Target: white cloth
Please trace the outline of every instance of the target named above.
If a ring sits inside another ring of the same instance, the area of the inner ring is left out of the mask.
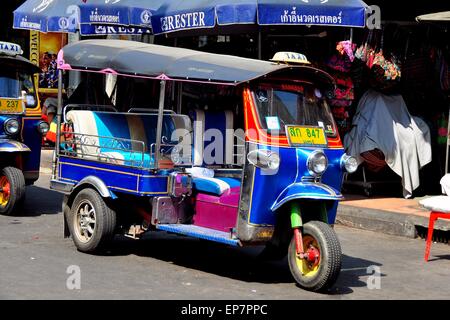
[[[442,189],[442,193],[450,196],[450,174],[446,174],[441,178],[440,182]]]
[[[348,154],[356,157],[359,164],[363,161],[359,154],[377,148],[383,152],[387,165],[398,175],[402,178],[403,194],[405,198],[411,197],[412,192],[420,185],[419,174],[419,169],[431,162],[432,157],[430,132],[428,127],[421,119],[411,116],[401,95],[394,95],[388,96],[369,89],[363,96],[358,104],[357,111],[353,120],[353,129],[344,137],[344,144]]]
[[[419,202],[423,207],[429,210],[436,212],[446,213],[450,213],[450,196],[435,196],[433,197],[427,198],[420,201]]]

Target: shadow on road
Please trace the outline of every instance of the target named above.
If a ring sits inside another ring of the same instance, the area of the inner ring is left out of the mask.
[[[336,284],[330,293],[333,294],[346,294],[345,290],[351,290],[350,294],[353,290],[349,288],[354,288],[367,287],[367,279],[362,280],[361,278],[366,278],[375,275],[376,269],[375,271],[374,267],[381,267],[383,264],[369,260],[362,259],[355,257],[349,256],[344,254],[343,256],[341,273]],[[379,276],[384,277],[387,275],[382,273]]]
[[[187,268],[198,270],[241,281],[264,283],[293,283],[295,279],[291,276],[286,257],[279,261],[263,261],[257,258],[264,246],[240,248],[236,248],[210,242],[158,232],[148,235],[143,239],[137,241],[119,236],[105,255],[116,256],[134,255],[162,260]],[[336,284],[327,294],[338,295],[351,294],[354,287],[364,287],[368,285],[360,278],[372,275],[366,271],[368,267],[382,265],[376,262],[343,255],[342,270]]]
[[[450,260],[450,255],[431,255],[435,258],[431,258],[427,261],[430,262],[440,260]]]
[[[53,214],[57,214],[61,212],[61,207],[63,196],[61,193],[37,186],[28,186],[26,189],[26,197],[25,204],[24,208],[21,213],[16,214],[16,216],[36,216]]]
[[[286,260],[278,261],[262,261],[257,258],[258,254],[263,250],[262,246],[255,247],[237,248],[206,241],[158,232],[147,236],[143,239],[136,241],[120,237],[120,241],[115,241],[107,255],[128,255],[133,254],[144,257],[149,257],[169,262],[186,268],[198,270],[242,281],[250,282],[271,283],[293,283]]]

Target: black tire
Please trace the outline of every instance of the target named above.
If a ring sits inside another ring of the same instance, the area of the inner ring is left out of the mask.
[[[66,220],[74,243],[78,250],[82,252],[91,253],[104,249],[106,244],[113,238],[116,227],[116,221],[117,217],[116,213],[105,201],[96,190],[89,188],[80,191],[76,196],[70,210],[65,210]],[[91,216],[93,216],[95,221],[92,228],[92,223],[89,223],[90,229],[86,224],[88,218],[92,221]],[[88,211],[89,216],[83,219],[82,216],[86,215],[85,210]],[[91,209],[94,209],[93,214]],[[82,221],[86,223],[83,225]]]
[[[2,193],[1,197],[0,208],[0,213],[5,215],[9,215],[13,214],[22,209],[24,204],[25,198],[25,179],[22,171],[17,168],[13,167],[6,167],[1,170],[0,181],[6,182],[9,186],[9,191],[6,200],[6,194]]]
[[[327,290],[335,283],[339,275],[341,269],[342,253],[340,243],[334,229],[327,224],[319,221],[310,221],[304,225],[302,234],[304,242],[313,238],[317,243],[320,254],[319,267],[309,274],[303,274],[298,264],[301,260],[297,258],[294,237],[292,238],[288,252],[288,259],[289,267],[294,278],[298,285],[306,290],[318,292]],[[308,250],[305,246],[304,251]]]

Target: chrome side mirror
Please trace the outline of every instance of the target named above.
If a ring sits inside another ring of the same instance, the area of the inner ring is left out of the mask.
[[[254,150],[249,152],[247,156],[248,161],[253,165],[262,169],[269,169],[274,170],[278,169],[278,168],[280,164],[280,158],[278,154],[278,153],[267,150],[257,149],[259,150]]]

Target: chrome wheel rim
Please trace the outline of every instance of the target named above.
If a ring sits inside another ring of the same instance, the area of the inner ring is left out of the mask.
[[[90,241],[94,235],[95,231],[96,223],[96,214],[93,204],[88,200],[83,200],[76,209],[76,213],[74,217],[74,221],[76,233],[77,238],[82,242],[86,243]]]

